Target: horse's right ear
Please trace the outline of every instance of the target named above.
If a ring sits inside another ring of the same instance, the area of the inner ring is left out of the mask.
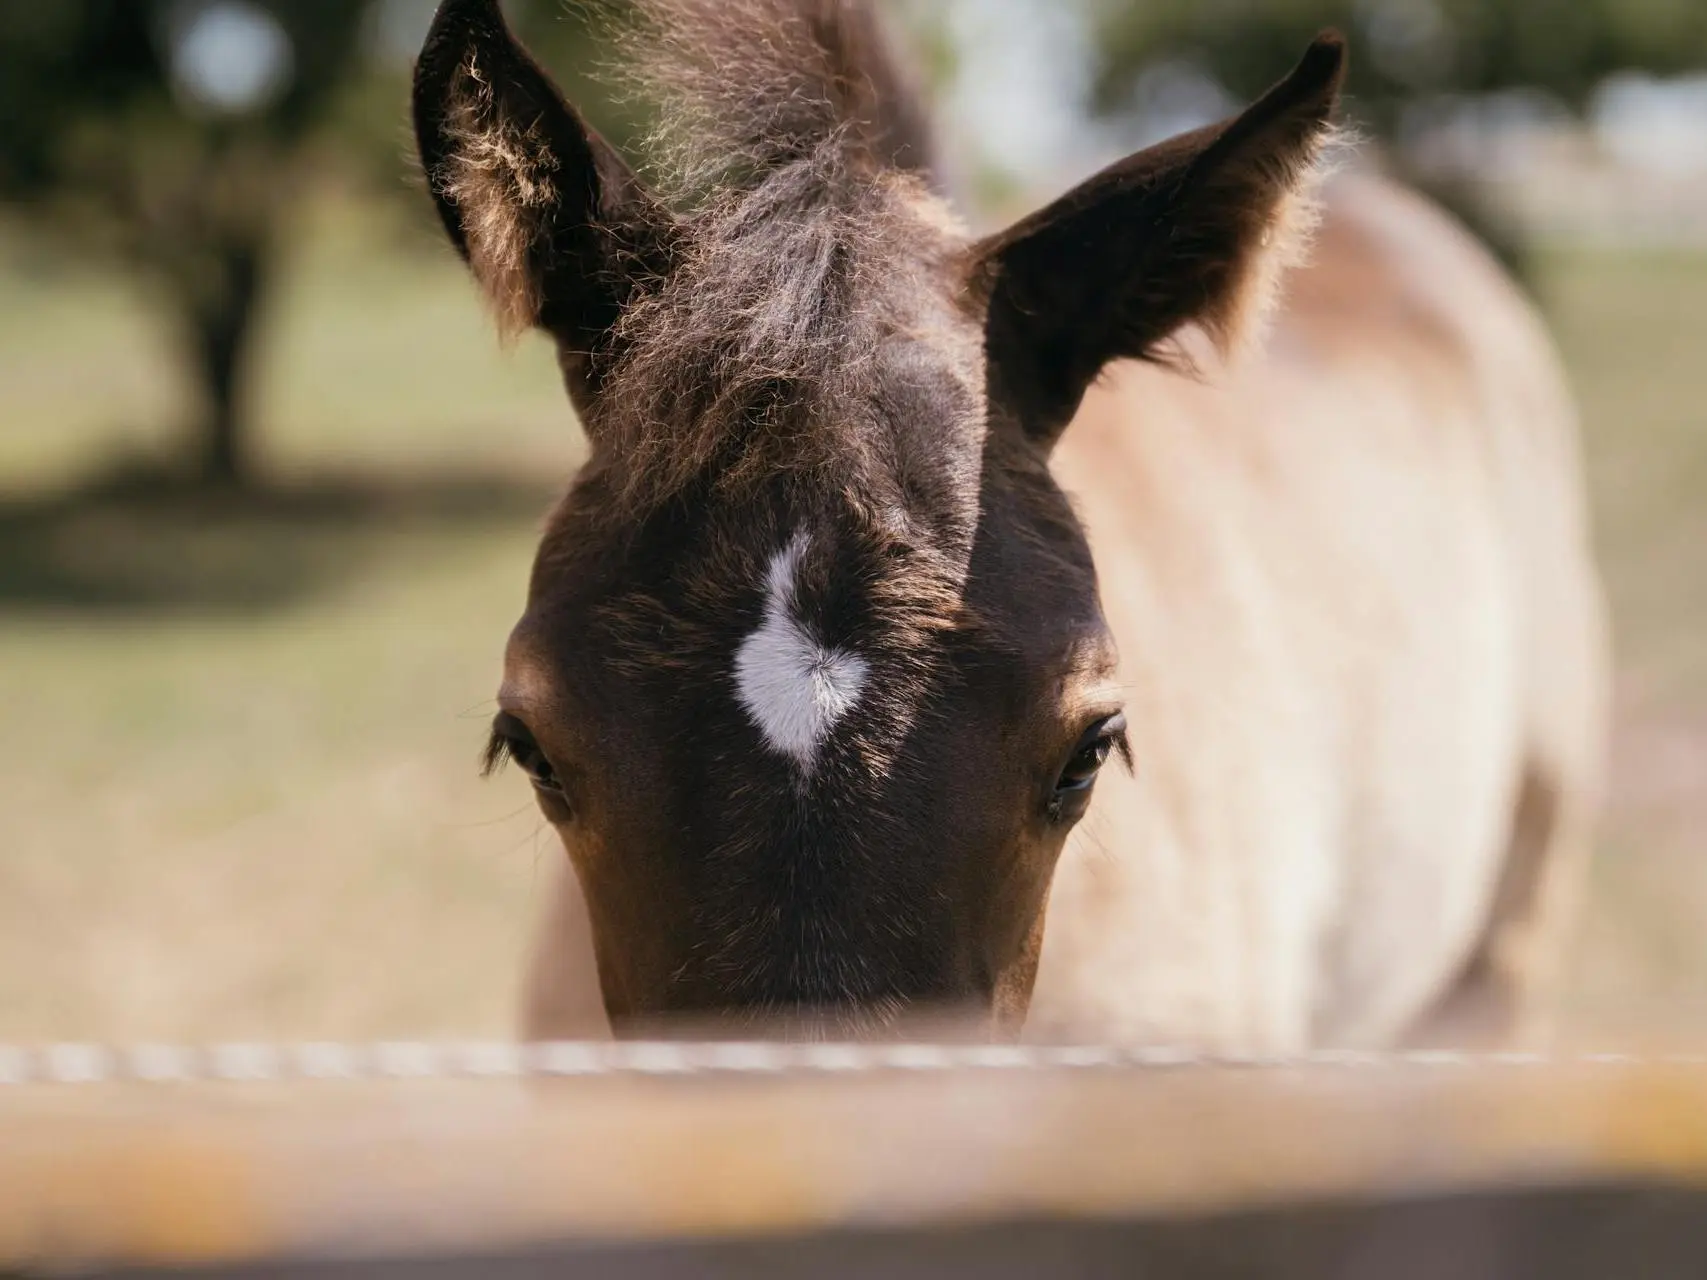
[[[595,390],[611,330],[643,274],[664,270],[673,219],[609,144],[587,125],[509,32],[496,0],[442,0],[414,73],[413,111],[420,160],[448,235],[474,271],[506,335],[538,326],[558,339],[572,391],[578,401]]]

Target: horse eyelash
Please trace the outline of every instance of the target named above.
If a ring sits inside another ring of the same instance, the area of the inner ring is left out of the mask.
[[[481,755],[481,776],[489,778],[495,775],[514,759],[514,750],[512,742],[494,728]]]
[[[1134,755],[1126,730],[1123,730],[1113,735],[1112,742],[1114,749],[1119,756],[1128,774],[1135,775],[1136,771]]]

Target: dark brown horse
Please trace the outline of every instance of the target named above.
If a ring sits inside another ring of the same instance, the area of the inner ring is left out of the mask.
[[[868,12],[853,0],[648,0],[629,56],[652,85],[670,91],[691,185],[668,203],[578,116],[507,32],[494,0],[445,0],[417,70],[419,150],[444,222],[507,330],[549,334],[593,450],[546,531],[507,658],[491,754],[526,771],[571,863],[536,960],[528,1030],[541,1036],[639,1031],[672,1014],[791,1034],[900,1034],[920,1010],[972,1009],[988,1029],[1274,1049],[1510,1027],[1580,870],[1598,782],[1604,665],[1597,588],[1585,546],[1570,406],[1542,329],[1486,256],[1433,209],[1374,179],[1339,179],[1317,200],[1345,54],[1325,35],[1286,80],[1239,117],[1131,156],[1005,232],[972,239],[931,189],[925,120]],[[1278,325],[1256,342],[1278,285],[1320,218],[1315,265],[1295,271]]]

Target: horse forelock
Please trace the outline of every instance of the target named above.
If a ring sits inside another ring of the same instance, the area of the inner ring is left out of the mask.
[[[713,471],[725,492],[782,473],[860,472],[872,462],[871,405],[882,395],[883,350],[918,338],[943,343],[950,333],[923,320],[939,303],[930,280],[947,269],[950,240],[918,217],[923,197],[904,178],[839,192],[825,186],[811,161],[779,171],[757,190],[730,197],[694,218],[673,273],[632,304],[621,320],[613,347],[619,352],[588,426],[623,476],[615,514],[630,519],[678,493],[696,478]],[[943,349],[944,362],[968,363],[965,351]]]
[[[652,143],[656,170],[681,209],[669,267],[640,282],[611,336],[599,397],[587,412],[589,431],[621,479],[606,513],[630,524],[712,469],[726,489],[786,472],[857,471],[870,459],[856,419],[872,392],[871,363],[884,342],[921,328],[920,313],[967,237],[926,182],[929,149],[924,113],[863,0],[638,0],[616,40],[625,71],[661,106],[662,123]]]
[[[758,185],[770,173],[808,159],[864,174],[893,168],[929,175],[933,150],[927,113],[922,107],[915,77],[899,60],[868,0],[631,0],[610,28],[625,84],[638,86],[657,112],[651,146],[655,172],[681,196],[693,198],[715,190]]]

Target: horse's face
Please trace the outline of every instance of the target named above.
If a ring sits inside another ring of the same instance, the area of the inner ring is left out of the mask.
[[[1273,144],[1249,156],[1215,133],[1133,158],[1007,234],[975,245],[956,232],[914,178],[820,150],[684,221],[664,212],[515,47],[488,2],[445,5],[417,76],[417,130],[446,224],[507,318],[551,332],[595,453],[550,523],[508,651],[491,756],[520,764],[569,854],[590,907],[605,1003],[619,1032],[690,1014],[791,1033],[897,1031],[914,1012],[966,1009],[1007,1030],[1022,1020],[1039,956],[1048,885],[1066,834],[1085,812],[1100,769],[1127,750],[1113,661],[1085,536],[1047,471],[1047,454],[1090,380],[1112,356],[1144,354],[1187,318],[1227,328],[1259,240],[1266,242],[1338,67],[1337,54],[1245,130]],[[1120,228],[1157,225],[1170,262]],[[1225,162],[1193,174],[1217,145],[1230,149]],[[1144,272],[1115,297],[1105,278]]]
[[[621,1028],[665,1014],[760,1014],[800,1031],[828,1016],[842,1031],[901,1027],[903,1011],[968,1005],[1014,1024],[1023,1014],[1037,958],[1047,884],[1065,835],[1084,812],[1099,770],[1124,745],[1111,646],[1101,622],[1092,567],[1081,533],[1030,444],[987,423],[980,387],[933,345],[907,339],[863,362],[862,380],[824,408],[876,438],[913,434],[937,444],[908,458],[909,486],[884,466],[863,477],[854,458],[825,478],[759,476],[722,494],[713,475],[631,520],[621,510],[614,477],[595,466],[558,511],[535,566],[528,608],[509,644],[495,747],[523,765],[572,859],[590,906],[607,1007]]]

